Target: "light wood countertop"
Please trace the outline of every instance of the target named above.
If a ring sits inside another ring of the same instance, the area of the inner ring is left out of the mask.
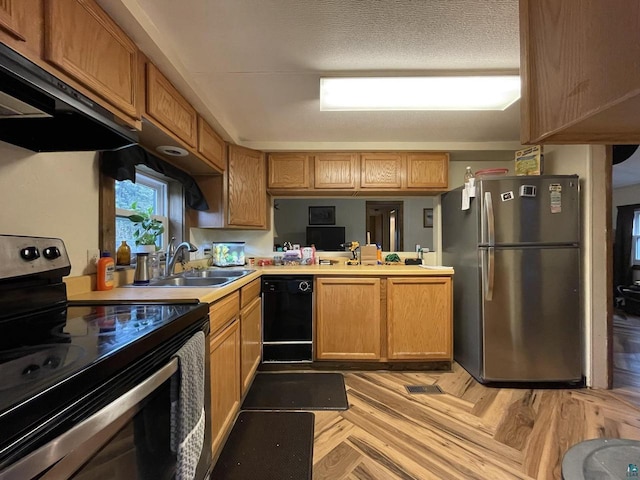
[[[92,291],[70,294],[68,300],[73,301],[107,302],[112,301],[135,302],[149,302],[163,301],[175,303],[184,302],[198,302],[211,303],[240,288],[263,275],[303,275],[328,276],[453,276],[455,270],[445,267],[435,267],[425,268],[420,266],[394,265],[366,266],[361,265],[349,266],[341,265],[283,266],[275,266],[253,267],[255,271],[246,276],[221,287],[161,287],[125,286],[106,291]]]

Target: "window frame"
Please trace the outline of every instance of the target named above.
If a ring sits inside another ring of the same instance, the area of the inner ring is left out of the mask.
[[[160,238],[160,245],[157,247],[161,250],[166,249],[169,239],[169,233],[171,225],[169,214],[169,207],[171,203],[169,198],[170,192],[170,180],[161,179],[157,176],[142,169],[136,167],[136,184],[144,185],[157,191],[156,206],[157,211],[164,212],[161,214],[153,214],[151,218],[161,221],[164,226],[164,231]],[[115,223],[117,218],[121,218],[128,217],[136,212],[130,209],[124,209],[115,207],[114,234],[115,236]],[[115,182],[114,184],[114,196],[115,194]],[[117,238],[113,240],[117,243]],[[131,245],[134,249],[136,245]]]
[[[631,266],[640,266],[640,209],[634,210],[634,215],[632,227],[631,255]]]
[[[98,239],[100,251],[106,251],[115,252],[117,248],[115,236],[116,236],[115,221],[116,216],[115,197],[115,184],[116,180],[105,174],[100,171],[99,176],[99,226]],[[166,235],[171,235],[177,238],[185,238],[185,232],[188,228],[186,210],[186,206],[183,187],[179,182],[169,179],[168,190],[169,228]],[[154,172],[153,170],[142,167],[143,173]]]

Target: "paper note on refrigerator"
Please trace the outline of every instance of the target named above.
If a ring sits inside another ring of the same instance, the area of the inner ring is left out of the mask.
[[[463,188],[462,193],[462,203],[461,210],[468,210],[470,207],[470,200],[469,193],[467,189],[468,188]]]
[[[467,182],[466,182],[464,187],[466,191],[467,190],[469,199],[470,198],[472,198],[476,197],[476,191],[475,180],[476,179],[472,178]]]

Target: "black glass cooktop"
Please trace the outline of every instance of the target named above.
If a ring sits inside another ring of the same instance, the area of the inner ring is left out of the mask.
[[[73,396],[80,396],[83,392],[98,387],[116,372],[123,369],[191,325],[207,317],[208,309],[204,304],[177,304],[173,305],[145,304],[120,305],[68,306],[29,317],[0,322],[0,421],[0,425],[22,423],[22,419],[28,417],[38,418],[44,405],[52,408],[73,400]],[[44,403],[42,399],[48,396],[48,403]]]

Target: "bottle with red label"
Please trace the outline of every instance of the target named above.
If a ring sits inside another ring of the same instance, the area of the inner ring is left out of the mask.
[[[113,289],[114,285],[115,263],[111,256],[110,252],[104,251],[97,263],[97,290],[108,290]]]

